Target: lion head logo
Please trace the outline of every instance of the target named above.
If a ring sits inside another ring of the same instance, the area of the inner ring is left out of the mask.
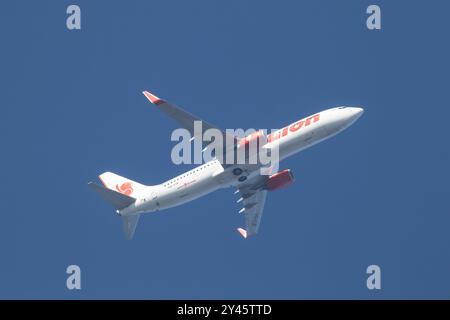
[[[128,196],[132,194],[134,190],[133,191],[132,183],[130,182],[125,182],[119,186],[117,183],[116,186],[117,191]]]

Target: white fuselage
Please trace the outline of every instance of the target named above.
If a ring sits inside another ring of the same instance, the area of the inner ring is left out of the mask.
[[[118,213],[122,215],[127,215],[161,210],[180,205],[198,198],[218,189],[231,186],[239,187],[240,184],[245,183],[240,181],[238,176],[232,171],[241,165],[237,164],[224,168],[218,160],[212,160],[161,184],[149,187],[133,204]],[[363,109],[350,107],[338,107],[329,109],[300,120],[290,125],[268,135],[267,144],[263,148],[278,148],[280,161],[313,145],[331,137],[348,127],[362,115]],[[248,177],[259,174],[259,167],[250,172],[246,171]]]

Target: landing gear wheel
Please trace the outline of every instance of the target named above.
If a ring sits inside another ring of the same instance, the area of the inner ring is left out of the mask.
[[[241,178],[240,176],[238,180],[241,182],[245,181],[247,178],[246,176],[241,176]]]
[[[236,168],[234,169],[233,170],[233,174],[237,176],[241,175],[243,171],[241,168]]]

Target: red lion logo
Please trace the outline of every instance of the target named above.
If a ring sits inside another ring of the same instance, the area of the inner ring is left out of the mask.
[[[117,191],[128,196],[132,194],[134,190],[133,190],[131,182],[124,182],[123,184],[119,186],[117,183],[116,186]]]

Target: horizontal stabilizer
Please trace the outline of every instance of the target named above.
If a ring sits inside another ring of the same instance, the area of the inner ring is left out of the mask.
[[[127,240],[131,240],[133,238],[140,216],[140,214],[135,214],[137,215],[122,216],[124,233]]]
[[[136,201],[136,199],[121,193],[117,192],[113,190],[107,189],[92,182],[89,182],[88,185],[95,191],[105,200],[114,206],[117,210],[121,210],[127,207]]]

